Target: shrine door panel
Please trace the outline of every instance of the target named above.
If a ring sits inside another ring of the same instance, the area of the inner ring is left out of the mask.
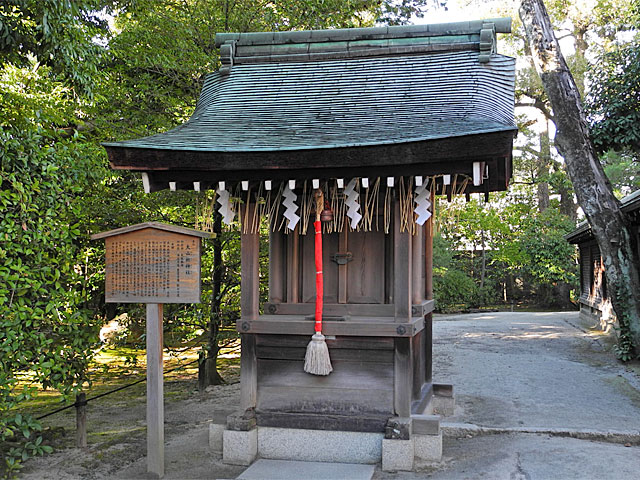
[[[384,303],[385,291],[385,267],[387,263],[385,256],[385,244],[386,238],[384,232],[373,231],[371,232],[348,232],[347,237],[348,250],[352,255],[352,260],[346,265],[347,273],[346,291],[347,295],[347,303],[366,304],[379,304]]]
[[[310,227],[306,235],[300,235],[301,249],[301,257],[300,261],[301,269],[301,286],[302,302],[307,303],[315,302],[316,289],[315,286],[316,272],[315,267],[315,239],[313,231],[313,227]],[[322,234],[323,250],[323,262],[324,294],[323,298],[325,303],[338,303],[338,265],[330,259],[332,255],[338,252],[339,238],[339,233]]]

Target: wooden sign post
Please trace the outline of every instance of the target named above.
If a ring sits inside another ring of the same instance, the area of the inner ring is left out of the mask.
[[[146,303],[147,398],[147,471],[161,478],[164,474],[164,415],[163,392],[163,303],[200,303],[200,270],[201,238],[210,238],[210,233],[154,222],[149,222],[92,235],[92,239],[105,239],[106,274],[105,299],[106,303]]]

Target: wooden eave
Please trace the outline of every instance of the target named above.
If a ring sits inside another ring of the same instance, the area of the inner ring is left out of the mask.
[[[103,239],[109,237],[125,234],[149,228],[159,230],[191,236],[196,236],[202,238],[210,238],[215,235],[211,233],[189,228],[157,222],[146,222],[138,224],[127,226],[108,231],[103,232],[96,234],[90,236],[91,240]]]
[[[630,217],[632,222],[636,223],[640,223],[640,190],[637,190],[620,200],[621,210]],[[586,221],[584,221],[579,224],[575,230],[565,235],[564,238],[570,243],[577,244],[594,239],[590,224]]]
[[[147,172],[152,183],[164,184],[161,188],[166,188],[167,182],[183,183],[191,190],[193,182],[209,183],[213,185],[219,181],[308,179],[312,177],[325,178],[360,176],[382,176],[463,174],[472,177],[472,162],[487,162],[490,174],[484,184],[473,191],[497,191],[506,189],[511,173],[512,142],[516,131],[515,127],[506,131],[422,141],[372,146],[344,147],[339,148],[250,152],[231,152],[197,151],[106,146],[112,168]]]

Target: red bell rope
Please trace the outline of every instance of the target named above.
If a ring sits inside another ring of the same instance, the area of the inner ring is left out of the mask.
[[[320,219],[314,222],[315,232],[315,256],[316,278],[316,294],[315,317],[315,333],[321,333],[322,331],[323,295],[323,269],[322,246],[322,228]]]
[[[316,295],[315,318],[315,332],[311,340],[307,346],[304,365],[304,371],[311,374],[318,375],[329,375],[333,369],[331,364],[329,350],[322,331],[323,295],[323,272],[322,239],[321,213],[324,205],[323,192],[318,188],[315,193],[316,203],[316,218],[314,223],[315,231],[315,243],[314,255],[316,271]]]

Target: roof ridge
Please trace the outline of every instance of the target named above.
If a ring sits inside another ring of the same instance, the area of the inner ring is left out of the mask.
[[[496,33],[511,33],[511,17],[436,24],[341,29],[315,30],[280,32],[217,33],[215,43],[220,49],[221,64],[220,73],[223,75],[230,74],[233,64],[262,63],[303,62],[362,57],[432,53],[436,52],[470,50],[479,52],[479,61],[485,63],[489,61],[491,54],[496,53]]]
[[[226,42],[235,41],[237,45],[273,45],[297,43],[335,42],[380,39],[405,38],[431,36],[443,36],[458,35],[462,33],[479,33],[485,23],[494,23],[496,33],[511,33],[511,17],[496,18],[457,22],[411,25],[387,26],[337,29],[307,30],[276,32],[216,33],[215,44],[219,49]]]

